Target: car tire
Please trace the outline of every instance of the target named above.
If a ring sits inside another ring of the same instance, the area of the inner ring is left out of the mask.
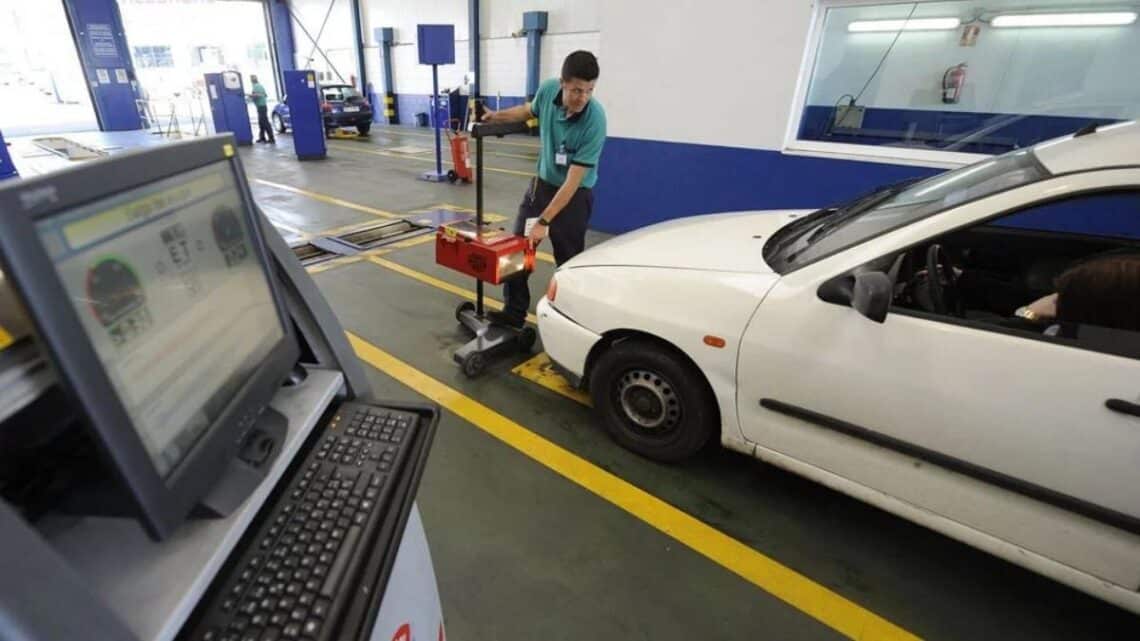
[[[370,132],[371,122],[360,122],[356,127],[360,135],[366,135]]]
[[[595,411],[607,431],[618,444],[649,459],[670,463],[690,458],[702,449],[719,428],[719,417],[715,399],[706,381],[694,365],[673,349],[654,341],[642,339],[630,339],[616,343],[599,357],[590,376],[590,391]]]
[[[273,114],[272,118],[274,127],[279,134],[282,134],[286,132],[286,127],[283,120],[279,114]]]

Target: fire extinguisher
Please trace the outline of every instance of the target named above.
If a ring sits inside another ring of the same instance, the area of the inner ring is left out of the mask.
[[[942,102],[948,104],[958,104],[961,91],[965,84],[967,64],[962,62],[961,64],[948,68],[944,73],[942,80]]]

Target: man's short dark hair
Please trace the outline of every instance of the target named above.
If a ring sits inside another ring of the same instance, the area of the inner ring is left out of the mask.
[[[561,77],[563,81],[569,81],[573,79],[578,79],[588,82],[596,80],[599,75],[599,66],[596,58],[591,52],[581,50],[573,52],[566,57],[562,66]]]

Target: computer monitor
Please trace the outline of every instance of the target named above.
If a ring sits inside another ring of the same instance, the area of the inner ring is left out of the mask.
[[[262,227],[229,135],[124,153],[51,175],[11,183],[0,189],[0,261],[23,298],[40,343],[49,355],[62,382],[83,409],[96,438],[153,537],[169,536],[226,471],[241,443],[295,363],[300,352],[262,239]]]

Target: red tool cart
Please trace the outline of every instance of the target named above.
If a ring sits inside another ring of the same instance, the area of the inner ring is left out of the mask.
[[[530,131],[525,123],[489,124],[476,122],[470,126],[471,136],[476,142],[475,182],[476,186],[476,219],[442,226],[437,230],[436,249],[436,263],[474,277],[476,281],[476,302],[464,302],[456,311],[456,319],[473,334],[474,338],[456,352],[453,357],[468,377],[475,377],[483,372],[489,359],[497,355],[519,350],[529,352],[537,339],[537,331],[529,325],[519,328],[494,325],[485,317],[484,300],[484,282],[496,285],[515,277],[520,277],[533,270],[535,254],[526,238],[508,233],[504,230],[485,228],[483,218],[483,138],[490,136],[501,137],[505,135]],[[457,161],[457,169],[462,165]]]

